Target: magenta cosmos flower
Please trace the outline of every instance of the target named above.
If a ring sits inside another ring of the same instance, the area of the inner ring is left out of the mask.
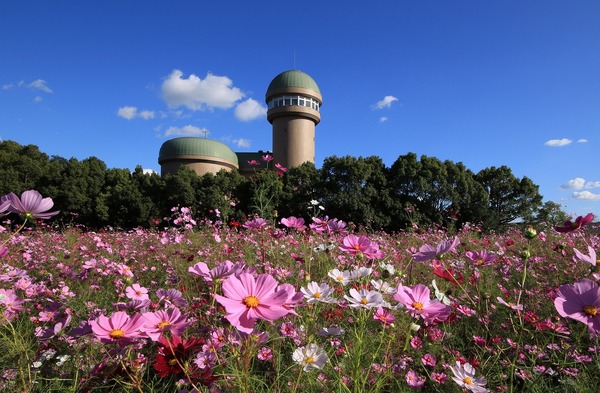
[[[7,215],[9,212],[8,210],[11,205],[10,199],[9,201],[6,196],[2,196],[4,197],[0,198],[0,217]]]
[[[577,217],[574,222],[570,220],[564,222],[563,226],[559,226],[555,227],[555,230],[562,233],[566,233],[571,232],[577,230],[593,221],[594,217],[594,213],[590,213],[585,216],[586,217],[580,216]]]
[[[291,229],[295,229],[299,231],[303,231],[306,227],[304,219],[292,216],[288,218],[282,218],[281,220],[281,224]]]
[[[434,247],[430,245],[424,245],[419,248],[418,252],[413,254],[413,259],[418,262],[422,262],[430,260],[444,253],[454,250],[460,243],[459,237],[455,237],[452,239],[444,240]]]
[[[172,308],[167,310],[160,310],[153,312],[148,312],[143,314],[144,322],[142,329],[151,340],[158,341],[160,337],[164,332],[168,331],[173,335],[178,336],[182,336],[186,329],[192,322],[187,321],[187,316],[181,313],[178,308]]]
[[[575,248],[573,249],[574,253],[573,260],[576,262],[585,262],[590,264],[594,266],[597,264],[597,255],[593,247],[588,246],[588,255],[584,254]]]
[[[256,280],[250,273],[242,273],[237,276],[231,276],[223,282],[222,289],[224,296],[219,295],[215,295],[215,299],[225,308],[226,312],[225,318],[234,326],[241,331],[248,334],[252,332],[257,319],[262,319],[271,322],[291,312],[283,306],[288,298],[288,292],[283,290],[277,291],[278,282],[270,275],[266,274],[257,275]]]
[[[3,202],[7,200],[10,201],[10,206],[8,210],[14,213],[20,214],[25,219],[47,219],[59,213],[59,211],[48,212],[54,205],[53,201],[50,197],[45,198],[36,190],[23,191],[20,198],[15,193],[10,193],[2,197]]]
[[[558,296],[554,302],[556,309],[561,316],[577,320],[587,325],[591,334],[596,335],[600,334],[600,289],[594,281],[588,279],[584,279],[572,284],[562,285],[557,291]]]
[[[351,234],[344,237],[343,241],[343,245],[338,248],[344,252],[349,253],[353,255],[365,256],[369,259],[380,258],[384,257],[385,255],[379,248],[378,244],[370,241],[366,236],[358,236]]]
[[[143,317],[138,314],[130,317],[127,313],[121,311],[113,313],[109,318],[101,314],[96,320],[90,321],[92,331],[100,341],[106,343],[117,342],[121,344],[127,343],[131,340],[137,338],[142,337],[142,333],[140,331],[145,321]]]
[[[394,294],[393,299],[405,306],[407,311],[416,317],[420,317],[428,323],[441,322],[445,321],[450,314],[451,309],[447,306],[436,299],[430,299],[430,291],[428,287],[422,284],[418,284],[412,288],[399,284],[396,294]]]

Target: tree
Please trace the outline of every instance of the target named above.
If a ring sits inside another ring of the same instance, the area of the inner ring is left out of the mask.
[[[510,168],[502,166],[498,168],[494,167],[484,169],[477,173],[475,178],[485,189],[489,197],[487,217],[485,223],[488,228],[500,228],[511,222],[520,219],[527,221],[532,220],[540,207],[542,202],[542,197],[539,193],[539,187],[526,177],[519,179],[514,176]]]
[[[539,210],[534,221],[537,224],[545,224],[553,227],[558,225],[562,225],[566,221],[570,219],[570,215],[563,211],[561,205],[552,201],[546,201]]]
[[[40,152],[37,146],[33,145],[29,145],[23,146],[13,141],[1,141],[0,146],[0,196],[12,192],[19,194],[24,191],[30,189],[36,189],[41,179],[45,176],[49,163],[49,157],[44,153]]]
[[[320,171],[320,191],[323,203],[329,216],[351,221],[358,225],[363,225],[376,230],[386,228],[391,220],[389,213],[391,201],[387,184],[387,169],[380,158],[375,156],[354,158],[350,156],[340,157],[333,156],[325,159],[323,166]]]
[[[310,201],[320,199],[319,190],[319,173],[314,164],[307,162],[299,166],[289,169],[283,178],[283,190],[282,201],[279,209],[282,217],[294,216],[309,219],[312,212],[309,211]]]

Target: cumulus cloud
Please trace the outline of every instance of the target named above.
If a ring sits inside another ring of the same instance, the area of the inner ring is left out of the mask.
[[[28,84],[29,88],[42,91],[48,93],[53,93],[53,92],[48,86],[45,80],[39,79],[38,79]]]
[[[585,200],[595,201],[599,201],[600,199],[600,194],[595,194],[588,191],[582,191],[580,192],[573,192],[572,196],[576,199]]]
[[[117,112],[117,115],[124,118],[128,120],[134,119],[136,117],[137,111],[137,107],[129,106],[123,106],[125,107],[120,107]]]
[[[572,143],[572,141],[573,140],[564,138],[562,139],[556,139],[548,140],[548,141],[543,144],[550,147],[560,147],[568,145]]]
[[[174,70],[165,80],[161,87],[163,98],[171,108],[185,106],[192,110],[203,110],[216,108],[225,109],[233,107],[236,102],[245,96],[239,88],[233,86],[232,80],[225,76],[219,76],[208,73],[204,79],[203,79],[191,73],[187,78],[183,77],[183,72],[179,70]]]
[[[373,106],[374,109],[378,109],[390,108],[393,102],[398,101],[398,98],[395,97],[390,95],[391,96],[386,96],[375,104]]]
[[[137,107],[133,106],[122,106],[117,111],[117,115],[126,119],[131,120],[135,118],[141,118],[146,120],[151,119],[155,117],[154,111],[144,110],[138,112]]]
[[[250,140],[244,138],[240,138],[238,139],[234,139],[233,142],[234,143],[236,147],[243,148],[249,148],[251,147],[251,143]]]
[[[585,179],[581,178],[576,178],[571,180],[570,180],[565,184],[561,185],[561,188],[566,189],[581,189],[584,187],[585,183]]]
[[[173,126],[168,128],[165,132],[164,136],[172,136],[176,135],[185,136],[202,136],[206,137],[210,134],[209,130],[205,128],[201,128],[191,125],[187,125],[181,128]]]
[[[236,106],[235,111],[235,116],[238,120],[245,121],[249,121],[265,117],[267,112],[267,108],[263,106],[257,101],[251,98],[249,98]]]
[[[586,183],[585,187],[588,188],[600,188],[600,181],[596,181],[592,182],[593,181],[590,181]]]
[[[379,121],[381,122],[379,123],[383,123],[387,121],[388,119],[388,117],[382,116],[384,117],[380,117]]]
[[[587,139],[581,138],[583,139],[579,139],[578,138],[577,143],[587,143],[588,141]]]
[[[152,169],[144,169],[142,170],[143,174],[158,174],[158,172]]]

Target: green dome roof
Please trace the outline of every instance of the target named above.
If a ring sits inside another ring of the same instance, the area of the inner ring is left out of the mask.
[[[206,156],[213,157],[229,161],[238,164],[237,155],[226,145],[217,141],[208,139],[193,137],[181,137],[166,141],[161,146],[159,154],[159,163],[163,160],[169,158],[173,158],[177,156]]]
[[[301,71],[297,70],[290,70],[281,73],[274,78],[271,82],[267,90],[267,97],[270,91],[278,89],[283,89],[291,87],[303,88],[315,91],[320,95],[321,93],[319,88],[315,81],[307,74]]]

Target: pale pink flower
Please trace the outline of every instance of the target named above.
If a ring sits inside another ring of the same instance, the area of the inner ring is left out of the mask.
[[[351,234],[344,237],[343,241],[343,245],[339,247],[341,251],[354,255],[363,256],[369,259],[380,258],[384,257],[385,255],[379,248],[378,244],[370,241],[366,236],[358,236]]]
[[[491,265],[495,261],[497,256],[493,253],[488,253],[485,249],[480,251],[468,251],[465,253],[466,257],[472,261],[476,266],[482,267]]]
[[[597,262],[597,256],[595,251],[593,247],[588,246],[588,255],[581,253],[580,251],[575,248],[573,250],[575,255],[573,256],[573,260],[576,262],[585,262],[590,264],[594,266],[596,266]]]
[[[215,299],[225,308],[226,312],[225,318],[235,327],[239,330],[246,333],[252,333],[257,319],[262,319],[271,322],[288,314],[289,310],[283,307],[288,298],[288,291],[277,291],[277,282],[271,275],[265,274],[258,275],[256,279],[250,274],[246,273],[242,273],[237,276],[230,276],[223,282],[222,289],[224,296],[219,295],[215,295]]]
[[[458,361],[456,361],[456,366],[450,368],[454,375],[452,378],[459,386],[464,388],[472,392],[477,393],[487,393],[489,390],[484,387],[487,382],[484,377],[475,377],[475,370],[470,363],[466,363],[463,365]]]
[[[393,299],[404,305],[407,311],[416,317],[420,316],[424,320],[429,323],[445,321],[450,314],[451,309],[447,306],[436,299],[430,299],[430,291],[428,287],[422,284],[418,284],[412,288],[399,284],[396,294],[394,294]]]
[[[281,224],[287,227],[287,228],[294,229],[301,231],[305,230],[306,228],[305,222],[303,218],[297,218],[293,216],[292,216],[288,218],[282,218],[281,220]]]
[[[406,381],[409,386],[413,388],[419,389],[424,386],[426,379],[419,375],[414,371],[412,370],[409,370],[406,375]]]
[[[114,313],[109,317],[101,315],[95,320],[89,321],[93,333],[101,342],[108,343],[114,342],[123,343],[127,343],[133,339],[142,337],[142,333],[140,331],[144,323],[144,319],[141,315],[137,314],[130,317],[127,313],[120,311]]]
[[[149,299],[148,293],[148,289],[144,287],[142,287],[139,283],[135,283],[130,286],[126,287],[126,293],[127,298],[134,300],[144,301]]]
[[[215,280],[221,279],[227,277],[233,273],[234,265],[231,261],[227,260],[210,270],[207,264],[203,262],[199,262],[192,266],[188,268],[188,272],[198,276],[203,277],[205,281],[211,283]]]
[[[243,225],[244,228],[249,229],[260,229],[268,225],[268,223],[265,219],[261,218],[254,218],[254,219],[246,221]]]
[[[594,281],[588,279],[584,279],[572,284],[562,285],[557,291],[558,297],[554,300],[555,307],[561,316],[576,320],[586,324],[591,334],[597,336],[600,332],[600,289]]]
[[[12,192],[2,197],[2,205],[7,200],[11,202],[7,209],[12,212],[19,214],[25,219],[47,219],[59,213],[59,211],[48,212],[53,207],[54,203],[52,199],[48,197],[44,198],[42,196],[37,190],[27,190],[22,193],[20,198]]]
[[[7,290],[0,288],[0,310],[4,309],[3,313],[4,317],[10,321],[14,319],[18,313],[18,312],[23,310],[24,308],[22,305],[25,300],[16,295],[14,291],[9,289]]]
[[[166,310],[160,310],[153,312],[143,313],[144,323],[141,329],[152,341],[157,341],[163,333],[168,331],[173,335],[182,336],[186,329],[192,322],[188,321],[186,315],[182,314],[178,308],[173,308]]]
[[[459,237],[455,237],[451,240],[446,240],[441,242],[435,247],[428,245],[424,245],[419,248],[419,251],[413,254],[413,259],[416,261],[421,262],[430,260],[442,254],[446,253],[455,249],[460,243]]]

